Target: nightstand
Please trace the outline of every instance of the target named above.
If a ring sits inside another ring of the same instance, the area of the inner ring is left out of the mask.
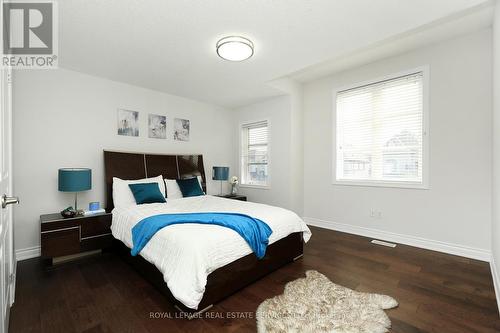
[[[41,231],[41,256],[52,264],[55,258],[70,256],[85,252],[100,250],[111,247],[113,238],[110,229],[112,217],[112,213],[105,213],[88,216],[81,216],[70,218],[64,218],[58,213],[53,214],[40,215]]]
[[[226,195],[217,195],[215,196],[220,197],[230,199],[242,201],[247,201],[247,197],[243,195],[235,195],[230,194]]]

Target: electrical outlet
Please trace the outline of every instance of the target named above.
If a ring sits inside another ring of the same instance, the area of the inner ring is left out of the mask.
[[[372,218],[381,219],[382,217],[382,212],[378,210],[372,208],[370,211],[370,217]]]

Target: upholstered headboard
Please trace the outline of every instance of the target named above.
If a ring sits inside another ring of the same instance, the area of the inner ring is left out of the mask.
[[[106,210],[110,211],[114,207],[113,203],[112,188],[113,177],[130,180],[154,177],[162,174],[164,178],[177,179],[188,178],[194,176],[202,176],[202,188],[206,193],[206,180],[202,155],[169,155],[157,154],[124,152],[104,151],[105,174],[106,192]]]

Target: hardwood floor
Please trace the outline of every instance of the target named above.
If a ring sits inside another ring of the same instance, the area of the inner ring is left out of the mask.
[[[59,267],[48,271],[42,269],[41,261],[36,259],[19,262],[17,270],[17,287],[15,304],[11,310],[10,332],[84,332],[89,333],[116,332],[252,332],[256,330],[254,311],[263,300],[283,292],[283,287],[287,282],[303,276],[306,270],[315,269],[329,277],[334,282],[359,291],[383,293],[396,298],[400,304],[398,308],[386,311],[392,320],[392,332],[404,333],[425,332],[447,333],[452,332],[500,332],[500,321],[489,267],[487,263],[401,245],[393,249],[370,244],[367,238],[312,227],[313,236],[305,248],[304,258],[288,265],[246,288],[218,304],[201,319],[191,320],[180,318],[150,318],[168,313],[175,317],[174,310],[157,291],[144,280],[130,267],[113,254],[106,254]],[[240,316],[246,316],[251,318],[232,318],[238,315],[231,311],[241,311]]]

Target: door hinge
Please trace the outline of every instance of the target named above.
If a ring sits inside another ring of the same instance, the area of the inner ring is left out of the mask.
[[[13,283],[15,280],[16,276],[13,272],[13,274],[10,274],[9,277],[9,283]]]

